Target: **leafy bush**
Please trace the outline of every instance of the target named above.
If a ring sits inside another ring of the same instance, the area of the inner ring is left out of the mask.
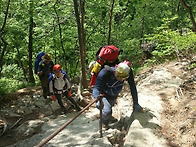
[[[7,93],[9,93],[17,90],[18,84],[19,84],[18,80],[10,79],[4,77],[0,79],[0,94],[3,95]]]
[[[188,69],[192,69],[196,68],[196,63],[191,63],[188,68]]]
[[[18,80],[4,77],[0,79],[0,95],[4,95],[8,93],[14,92],[19,89],[29,86],[35,86],[31,84],[33,83],[28,83],[22,82]]]
[[[196,34],[187,28],[185,29],[178,30],[172,31],[174,30],[169,29],[169,25],[171,22],[170,23],[166,23],[164,24],[160,27],[156,29],[156,33],[155,34],[151,34],[146,36],[146,40],[149,42],[154,42],[156,43],[156,47],[154,51],[152,51],[153,58],[152,58],[147,62],[152,64],[157,63],[162,63],[168,60],[176,59],[181,53],[185,51],[185,52],[191,49],[194,50],[194,49],[196,45]]]
[[[2,69],[2,77],[8,78],[9,79],[10,78],[16,80],[23,80],[24,78],[23,72],[21,68],[20,67],[19,68],[17,64],[13,64],[7,65],[5,64]]]

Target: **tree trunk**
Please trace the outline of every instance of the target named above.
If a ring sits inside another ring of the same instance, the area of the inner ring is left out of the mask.
[[[80,0],[81,14],[81,27],[82,31],[80,32],[82,32],[81,36],[82,34],[83,43],[84,55],[84,59],[86,59],[86,47],[85,32],[84,26],[85,20],[85,11],[84,7],[85,3],[85,0]]]
[[[27,75],[25,70],[21,59],[22,59],[22,58],[19,51],[18,46],[16,46],[17,52],[18,52],[18,56],[19,64],[23,71],[23,74],[26,80],[27,82],[28,80]]]
[[[55,52],[54,64],[58,63],[56,61],[56,40],[54,36],[53,39],[53,40]],[[55,20],[53,20],[53,35],[55,35],[56,28],[55,25]]]
[[[185,2],[184,0],[180,0],[181,3],[184,8],[188,10],[190,17],[190,19],[192,23],[193,27],[193,31],[196,32],[196,23],[193,16],[191,6],[188,6]]]
[[[2,26],[0,30],[0,38],[2,42],[3,46],[2,44],[3,48],[3,49],[1,53],[0,60],[0,77],[1,79],[1,74],[3,63],[3,58],[8,44],[2,37],[3,32],[6,24],[8,14],[10,2],[10,0],[8,0],[7,8],[5,14],[4,21]],[[2,48],[0,45],[0,50]],[[1,41],[0,44],[1,46]]]
[[[110,45],[111,33],[111,26],[112,20],[113,8],[115,1],[116,0],[112,0],[112,2],[110,10],[110,16],[109,25],[108,38],[108,45]]]
[[[54,5],[54,9],[57,19],[57,24],[59,28],[60,41],[63,52],[64,61],[65,65],[65,69],[67,72],[67,67],[66,54],[63,44],[62,34],[60,22],[58,13],[57,12],[56,7],[55,7],[57,3],[57,0],[56,3]]]
[[[3,63],[3,58],[8,44],[2,37],[1,39],[4,45],[1,55],[0,60],[0,77],[1,79],[1,74]]]
[[[85,56],[84,49],[85,51],[84,47],[85,47],[83,42],[84,38],[83,37],[85,36],[82,36],[82,25],[80,21],[80,18],[78,10],[78,5],[77,0],[73,0],[74,4],[75,15],[77,24],[78,32],[79,45],[80,49],[81,64],[82,76],[82,84],[84,88],[85,88],[89,87],[87,85],[86,75],[85,64]]]
[[[8,0],[7,8],[6,11],[3,24],[1,29],[0,32],[0,39],[2,36],[2,34],[6,24],[8,12],[10,3],[10,0]]]
[[[29,80],[31,83],[35,83],[35,79],[34,78],[32,68],[33,70],[32,63],[32,59],[33,45],[33,0],[30,0],[30,6],[29,10],[30,18],[29,35],[29,42],[28,47],[29,59],[28,63],[29,61],[28,65],[29,63]]]

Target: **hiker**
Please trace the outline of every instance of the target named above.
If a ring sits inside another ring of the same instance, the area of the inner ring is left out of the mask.
[[[129,61],[126,61],[125,59],[125,61],[118,64],[114,67],[110,67],[106,65],[99,73],[97,77],[97,79],[95,85],[93,89],[93,96],[95,99],[98,98],[99,95],[103,95],[103,100],[102,98],[103,104],[103,113],[102,117],[103,123],[103,125],[106,129],[108,126],[108,122],[109,124],[110,119],[112,119],[112,108],[116,102],[118,95],[122,90],[124,81],[128,81],[130,88],[131,93],[133,100],[133,109],[140,112],[143,112],[143,108],[139,105],[138,100],[138,96],[136,86],[135,84],[132,70],[129,65]],[[99,102],[100,101],[96,102],[96,106],[99,110]]]
[[[49,74],[52,72],[53,65],[54,65],[52,61],[52,59],[50,55],[51,54],[46,54],[41,57],[41,61],[39,62],[37,74],[38,75],[41,82],[41,84],[43,92],[43,96],[46,100],[48,95],[49,97],[48,81]]]
[[[119,50],[118,48],[113,45],[105,45],[107,46],[100,47],[96,54],[96,61],[92,61],[89,65],[89,69],[91,72],[91,77],[89,87],[94,87],[97,77],[97,76],[99,72],[99,71],[105,66],[103,65],[114,66],[119,63],[119,61],[118,57],[123,51],[124,50]]]
[[[62,70],[60,65],[58,64],[57,64],[53,66],[53,73],[51,73],[51,74],[48,80],[49,80],[49,89],[51,97],[51,98],[54,102],[55,99],[57,99],[58,103],[60,106],[63,112],[66,113],[66,109],[63,104],[62,99],[63,95],[64,96],[73,104],[77,111],[79,111],[81,110],[79,106],[78,106],[76,102],[71,96],[71,85],[68,77],[66,72],[63,70]]]

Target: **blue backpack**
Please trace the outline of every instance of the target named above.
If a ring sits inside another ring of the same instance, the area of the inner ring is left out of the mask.
[[[45,52],[39,52],[36,57],[36,59],[34,63],[34,73],[37,74],[38,70],[38,66],[40,61],[43,60],[41,58],[44,54],[45,56]]]

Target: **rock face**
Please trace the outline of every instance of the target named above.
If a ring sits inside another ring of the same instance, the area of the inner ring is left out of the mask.
[[[102,138],[100,137],[99,122],[99,110],[95,108],[95,104],[84,112],[43,146],[49,147],[69,147],[73,146],[86,147],[107,147],[116,146],[120,147],[124,146],[129,147],[133,146],[136,147],[148,147],[150,146],[163,147],[183,145],[184,147],[188,147],[195,144],[190,140],[194,140],[194,129],[195,122],[190,119],[186,118],[189,125],[185,123],[173,124],[175,122],[171,119],[176,117],[177,108],[180,106],[180,101],[183,101],[186,92],[180,87],[186,83],[182,78],[190,74],[181,71],[188,64],[175,63],[173,62],[167,65],[155,67],[139,73],[135,79],[137,86],[139,100],[139,104],[144,108],[144,113],[133,112],[131,94],[129,90],[128,83],[125,83],[123,90],[119,95],[117,102],[113,108],[113,115],[118,121],[110,124],[110,128],[107,130],[103,130]],[[16,135],[11,136],[20,139],[17,135],[20,135],[22,140],[16,143],[5,143],[6,139],[6,131],[3,135],[5,139],[0,145],[1,146],[10,145],[7,147],[20,147],[35,146],[50,135],[64,124],[68,122],[72,119],[79,113],[72,109],[68,102],[64,100],[66,106],[69,111],[66,115],[62,115],[58,105],[56,101],[47,103],[40,95],[35,93],[32,97],[26,97],[23,99],[17,101],[18,105],[14,106],[15,102],[11,108],[2,110],[0,111],[4,113],[7,120],[8,116],[12,116],[12,121],[10,120],[8,124],[8,127],[19,119],[25,116],[29,117],[16,124],[13,128]],[[192,118],[196,117],[195,99],[195,95],[191,93],[192,102],[182,107],[184,111],[191,112],[187,117]],[[91,91],[86,90],[83,94],[85,101],[89,103],[92,101]],[[182,143],[176,142],[174,138],[170,137],[169,134],[177,137],[183,140],[188,139],[190,143]],[[191,88],[194,90],[195,86],[193,82],[195,76],[193,76],[192,80],[186,80],[192,84],[193,84]],[[172,134],[170,130],[174,130],[173,127],[177,127],[176,134]],[[182,138],[177,131],[178,130],[185,134]],[[167,137],[173,138],[168,142]],[[171,127],[167,125],[165,125],[170,123]],[[76,93],[73,97],[77,97]],[[169,119],[170,122],[166,121]]]

